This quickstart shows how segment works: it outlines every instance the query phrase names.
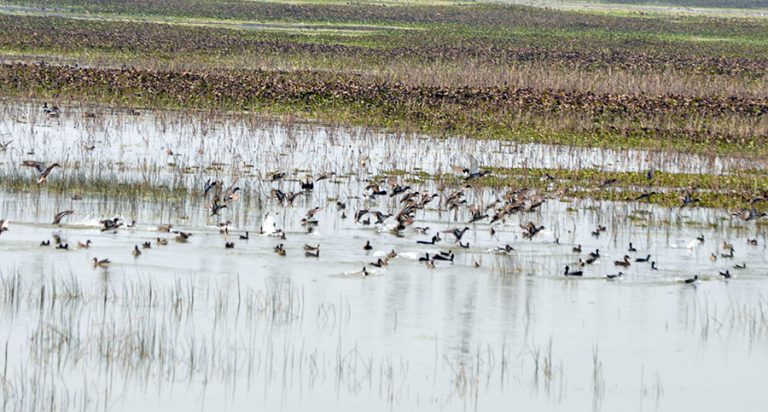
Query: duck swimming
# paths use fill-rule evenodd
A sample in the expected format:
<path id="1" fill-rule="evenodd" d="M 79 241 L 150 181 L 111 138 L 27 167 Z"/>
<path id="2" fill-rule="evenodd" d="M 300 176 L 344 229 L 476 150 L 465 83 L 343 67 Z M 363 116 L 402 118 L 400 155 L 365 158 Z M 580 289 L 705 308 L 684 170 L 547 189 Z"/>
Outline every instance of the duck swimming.
<path id="1" fill-rule="evenodd" d="M 625 255 L 623 259 L 624 260 L 620 260 L 614 261 L 614 265 L 619 266 L 625 267 L 629 267 L 631 264 L 629 260 L 630 259 L 629 256 Z"/>
<path id="2" fill-rule="evenodd" d="M 441 240 L 439 234 L 435 234 L 430 241 L 426 241 L 420 240 L 417 241 L 418 244 L 426 244 L 433 245 Z"/>
<path id="3" fill-rule="evenodd" d="M 576 253 L 580 253 L 582 252 L 582 248 L 581 244 L 580 244 L 575 247 L 572 248 L 572 252 Z"/>
<path id="4" fill-rule="evenodd" d="M 565 266 L 564 275 L 567 276 L 582 276 L 584 272 L 580 271 L 570 271 L 570 267 L 569 266 Z"/>
<path id="5" fill-rule="evenodd" d="M 104 259 L 100 260 L 98 258 L 94 257 L 92 260 L 94 268 L 95 267 L 106 267 L 112 262 L 108 259 Z"/>

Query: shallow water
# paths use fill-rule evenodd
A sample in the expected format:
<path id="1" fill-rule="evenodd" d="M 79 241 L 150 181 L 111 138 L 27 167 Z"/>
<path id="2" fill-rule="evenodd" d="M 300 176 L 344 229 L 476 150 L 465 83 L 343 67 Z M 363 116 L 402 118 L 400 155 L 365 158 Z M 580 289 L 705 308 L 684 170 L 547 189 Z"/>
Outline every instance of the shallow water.
<path id="1" fill-rule="evenodd" d="M 365 171 L 374 174 L 396 170 L 411 172 L 421 170 L 430 174 L 449 172 L 451 164 L 468 166 L 468 155 L 474 155 L 482 165 L 506 168 L 524 167 L 577 169 L 592 168 L 608 171 L 640 171 L 653 168 L 672 173 L 727 173 L 733 170 L 768 167 L 768 160 L 696 155 L 682 152 L 601 149 L 459 138 L 436 139 L 425 136 L 386 133 L 359 127 L 342 128 L 295 122 L 277 122 L 250 116 L 240 116 L 221 113 L 149 112 L 131 116 L 128 110 L 80 107 L 66 107 L 59 118 L 48 118 L 37 103 L 2 102 L 0 106 L 0 133 L 9 139 L 18 138 L 3 160 L 14 163 L 26 158 L 53 159 L 79 162 L 83 167 L 121 164 L 122 169 L 135 170 L 172 164 L 178 167 L 203 168 L 220 162 L 227 172 L 256 174 L 263 177 L 276 170 L 309 170 L 318 173 L 333 170 L 340 174 Z M 95 113 L 96 118 L 83 118 L 83 112 Z M 359 167 L 362 158 L 369 158 L 365 168 Z"/>
<path id="2" fill-rule="evenodd" d="M 501 410 L 514 405 L 526 410 L 758 410 L 768 399 L 759 388 L 768 352 L 768 272 L 765 226 L 730 219 L 726 211 L 705 209 L 665 209 L 646 204 L 547 200 L 538 211 L 511 216 L 491 236 L 487 220 L 470 226 L 461 249 L 446 232 L 438 245 L 418 245 L 434 232 L 464 226 L 470 213 L 437 211 L 438 200 L 416 213 L 416 226 L 430 226 L 429 236 L 406 230 L 402 238 L 353 221 L 356 209 L 395 210 L 395 200 L 385 196 L 369 202 L 359 197 L 368 175 L 395 169 L 437 171 L 460 150 L 473 149 L 482 164 L 513 166 L 523 155 L 532 166 L 576 167 L 585 149 L 445 139 L 384 135 L 361 129 L 341 129 L 218 116 L 213 120 L 173 113 L 130 115 L 105 109 L 92 125 L 72 108 L 57 120 L 41 117 L 35 106 L 5 104 L 2 128 L 15 139 L 0 168 L 7 175 L 31 173 L 16 166 L 34 148 L 36 159 L 90 165 L 81 175 L 86 182 L 103 175 L 142 180 L 142 163 L 151 164 L 154 182 L 178 181 L 178 166 L 164 167 L 167 162 L 202 165 L 199 172 L 185 174 L 182 184 L 199 188 L 209 174 L 203 168 L 218 160 L 240 170 L 243 198 L 212 218 L 200 197 L 169 201 L 148 199 L 118 200 L 90 195 L 81 200 L 40 190 L 0 193 L 0 217 L 11 221 L 10 229 L 0 235 L 0 328 L 7 352 L 2 396 L 7 409 L 118 410 L 251 410 L 255 404 L 270 410 Z M 262 178 L 270 172 L 294 169 L 337 172 L 345 177 L 315 183 L 315 190 L 286 208 L 267 196 L 271 187 L 296 188 L 296 181 L 271 182 Z M 626 254 L 636 257 L 650 254 L 660 270 L 634 261 L 620 280 L 608 280 L 603 276 L 619 272 L 613 262 Z M 583 268 L 584 278 L 562 277 L 563 266 L 578 267 L 578 260 L 599 247 L 601 259 Z M 594 151 L 597 160 L 618 168 L 631 168 L 629 153 Z M 451 249 L 456 255 L 453 263 L 439 262 L 430 270 L 416 257 Z M 102 232 L 97 221 L 114 216 L 136 221 L 136 227 Z M 709 159 L 707 165 L 677 164 L 689 171 L 740 166 L 737 159 Z M 256 235 L 268 212 L 287 239 Z M 187 243 L 174 242 L 174 235 L 156 230 L 164 222 L 193 234 Z M 523 239 L 519 225 L 531 221 L 547 226 L 534 240 Z M 319 224 L 310 234 L 298 221 L 315 205 Z M 55 233 L 71 246 L 68 252 L 38 245 Z M 470 203 L 488 202 L 497 194 L 482 190 L 466 190 Z M 373 268 L 370 263 L 392 249 L 399 253 L 386 268 Z M 50 224 L 55 212 L 70 207 L 76 211 L 58 228 Z M 236 246 L 226 250 L 217 222 L 232 220 L 228 237 Z M 320 258 L 304 257 L 303 244 L 320 245 Z M 721 258 L 723 240 L 734 243 L 735 258 Z M 147 240 L 153 245 L 136 258 L 129 251 Z M 335 208 L 335 198 L 347 201 L 347 219 Z M 93 257 L 113 261 L 107 268 L 93 268 Z M 507 255 L 492 250 L 507 243 L 516 249 Z M 277 256 L 271 248 L 283 242 L 288 256 Z M 598 238 L 590 234 L 599 224 L 607 228 Z M 727 281 L 717 274 L 728 268 L 734 277 Z M 154 243 L 156 237 L 171 239 L 166 247 Z M 75 247 L 88 239 L 94 243 L 87 250 Z M 364 169 L 358 161 L 367 154 L 372 159 Z M 98 147 L 92 151 L 80 150 L 89 141 Z M 106 169 L 121 160 L 125 170 Z M 246 230 L 252 235 L 248 241 L 237 238 Z M 732 265 L 745 262 L 748 269 L 735 270 Z M 420 190 L 434 190 L 432 183 L 424 183 Z M 230 170 L 218 175 L 231 182 Z M 695 274 L 702 281 L 685 284 Z M 639 250 L 628 254 L 629 241 Z M 654 164 L 660 170 L 675 163 Z M 570 249 L 581 243 L 581 255 Z M 369 239 L 374 249 L 362 250 Z M 373 274 L 361 275 L 363 265 Z"/>

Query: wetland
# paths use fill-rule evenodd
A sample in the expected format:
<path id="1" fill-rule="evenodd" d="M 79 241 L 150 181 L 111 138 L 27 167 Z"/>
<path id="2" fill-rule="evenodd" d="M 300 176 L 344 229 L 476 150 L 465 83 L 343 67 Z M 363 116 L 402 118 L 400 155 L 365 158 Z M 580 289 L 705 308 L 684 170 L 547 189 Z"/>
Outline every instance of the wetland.
<path id="1" fill-rule="evenodd" d="M 759 410 L 768 400 L 760 388 L 768 353 L 768 185 L 766 73 L 768 23 L 759 17 L 648 13 L 633 9 L 559 10 L 496 4 L 189 1 L 64 1 L 5 1 L 0 9 L 0 342 L 3 351 L 0 396 L 4 410 L 344 410 L 492 411 L 497 410 Z"/>

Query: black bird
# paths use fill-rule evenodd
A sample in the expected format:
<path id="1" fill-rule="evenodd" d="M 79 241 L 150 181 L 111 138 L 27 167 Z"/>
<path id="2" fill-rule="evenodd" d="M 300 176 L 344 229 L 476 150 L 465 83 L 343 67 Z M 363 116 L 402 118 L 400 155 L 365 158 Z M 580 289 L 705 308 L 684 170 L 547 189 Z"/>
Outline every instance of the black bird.
<path id="1" fill-rule="evenodd" d="M 430 261 L 430 258 L 429 253 L 426 253 L 424 257 L 420 257 L 419 260 L 421 262 L 425 262 Z"/>
<path id="2" fill-rule="evenodd" d="M 686 192 L 681 198 L 682 203 L 680 207 L 681 208 L 685 208 L 683 207 L 689 206 L 700 201 L 701 200 L 697 198 L 693 198 L 690 192 Z"/>
<path id="3" fill-rule="evenodd" d="M 426 241 L 420 240 L 416 242 L 419 244 L 430 244 L 434 245 L 436 243 L 441 240 L 439 236 L 439 234 L 435 234 L 431 239 L 430 241 Z"/>
<path id="4" fill-rule="evenodd" d="M 511 245 L 507 244 L 503 247 L 496 247 L 494 250 L 494 252 L 504 253 L 508 253 L 515 250 Z"/>
<path id="5" fill-rule="evenodd" d="M 455 237 L 457 242 L 461 242 L 461 240 L 463 236 L 469 229 L 469 227 L 465 227 L 462 229 L 454 228 L 451 232 L 454 236 Z"/>
<path id="6" fill-rule="evenodd" d="M 218 215 L 219 215 L 221 209 L 227 208 L 227 204 L 218 204 L 219 200 L 218 196 L 216 196 L 213 201 L 210 207 L 211 212 L 211 216 Z"/>
<path id="7" fill-rule="evenodd" d="M 650 259 L 651 255 L 650 254 L 645 258 L 637 258 L 636 257 L 635 262 L 648 262 Z"/>
<path id="8" fill-rule="evenodd" d="M 57 249 L 68 250 L 68 244 L 59 244 L 58 246 L 57 244 Z"/>
<path id="9" fill-rule="evenodd" d="M 651 263 L 651 269 L 654 270 L 658 270 L 657 265 L 656 267 L 656 263 L 657 262 L 653 261 Z"/>
<path id="10" fill-rule="evenodd" d="M 634 199 L 636 201 L 643 200 L 647 200 L 650 202 L 652 196 L 658 194 L 657 192 L 653 191 L 649 192 L 645 192 L 642 194 L 641 194 Z"/>
<path id="11" fill-rule="evenodd" d="M 386 219 L 392 216 L 391 214 L 385 214 L 379 211 L 374 211 L 369 213 L 373 214 L 376 218 L 376 224 L 383 224 Z"/>
<path id="12" fill-rule="evenodd" d="M 532 222 L 529 222 L 525 225 L 519 225 L 523 230 L 523 237 L 532 240 L 534 236 L 544 229 L 544 226 L 536 226 L 536 224 Z"/>
<path id="13" fill-rule="evenodd" d="M 225 248 L 228 249 L 233 249 L 235 247 L 235 243 L 233 242 L 226 242 L 225 244 Z"/>
<path id="14" fill-rule="evenodd" d="M 247 230 L 244 235 L 240 235 L 239 238 L 239 239 L 244 240 L 249 240 L 249 233 Z"/>
<path id="15" fill-rule="evenodd" d="M 606 278 L 609 279 L 615 279 L 623 276 L 623 272 L 618 272 L 618 274 L 610 274 L 606 275 Z"/>
<path id="16" fill-rule="evenodd" d="M 731 278 L 731 275 L 728 269 L 724 272 L 720 271 L 719 274 L 725 278 L 727 279 Z"/>
<path id="17" fill-rule="evenodd" d="M 392 190 L 389 197 L 393 197 L 405 192 L 406 191 L 411 189 L 411 187 L 410 186 L 406 186 L 396 185 Z"/>
<path id="18" fill-rule="evenodd" d="M 271 192 L 271 196 L 276 198 L 280 203 L 283 203 L 286 197 L 285 193 L 278 189 L 272 189 Z"/>
<path id="19" fill-rule="evenodd" d="M 572 248 L 572 251 L 575 253 L 581 253 L 582 251 L 581 243 L 575 247 Z"/>
<path id="20" fill-rule="evenodd" d="M 702 234 L 695 239 L 699 241 L 699 242 L 703 243 L 705 242 L 705 238 L 703 234 Z"/>
<path id="21" fill-rule="evenodd" d="M 599 249 L 597 249 L 593 252 L 591 252 L 590 251 L 589 256 L 595 258 L 599 258 L 600 256 Z"/>
<path id="22" fill-rule="evenodd" d="M 363 248 L 364 250 L 369 251 L 373 249 L 372 244 L 371 246 L 370 241 L 367 241 Z"/>
<path id="23" fill-rule="evenodd" d="M 484 213 L 481 212 L 483 211 L 479 211 L 475 212 L 469 222 L 470 224 L 484 219 L 489 217 L 489 215 Z"/>
<path id="24" fill-rule="evenodd" d="M 142 247 L 145 249 L 150 249 L 151 247 L 151 242 L 149 241 L 147 241 L 142 243 Z"/>
<path id="25" fill-rule="evenodd" d="M 637 250 L 638 249 L 634 248 L 632 242 L 630 242 L 629 245 L 628 251 L 631 252 L 636 252 Z"/>
<path id="26" fill-rule="evenodd" d="M 744 269 L 746 268 L 746 264 L 744 263 L 742 264 L 736 264 L 734 265 L 734 269 Z"/>
<path id="27" fill-rule="evenodd" d="M 302 182 L 300 182 L 301 189 L 305 191 L 312 191 L 314 188 L 314 182 L 308 177 L 307 176 L 307 180 Z"/>
<path id="28" fill-rule="evenodd" d="M 581 276 L 583 275 L 583 271 L 570 271 L 570 267 L 569 266 L 565 266 L 564 276 Z"/>
<path id="29" fill-rule="evenodd" d="M 113 230 L 117 229 L 123 225 L 123 224 L 118 217 L 114 217 L 116 218 L 102 220 L 99 222 L 102 226 L 101 231 L 103 232 L 109 230 Z"/>
<path id="30" fill-rule="evenodd" d="M 454 258 L 454 254 L 452 253 L 451 253 L 447 256 L 442 253 L 442 252 L 433 256 L 434 261 L 435 260 L 448 261 L 453 262 Z"/>
<path id="31" fill-rule="evenodd" d="M 282 172 L 276 172 L 278 173 L 273 173 L 271 176 L 271 181 L 275 182 L 276 181 L 283 179 L 286 175 L 286 173 Z"/>
<path id="32" fill-rule="evenodd" d="M 205 184 L 204 183 L 204 188 L 202 197 L 207 197 L 208 193 L 220 183 L 217 181 L 213 181 L 209 178 Z"/>
<path id="33" fill-rule="evenodd" d="M 466 244 L 459 242 L 460 247 L 467 249 L 470 248 L 470 245 L 468 241 Z"/>
<path id="34" fill-rule="evenodd" d="M 361 219 L 369 213 L 369 211 L 365 209 L 361 209 L 363 210 L 358 210 L 355 214 L 355 222 L 360 222 Z"/>
<path id="35" fill-rule="evenodd" d="M 692 278 L 689 278 L 684 281 L 687 284 L 692 284 L 697 281 L 698 281 L 698 275 L 696 275 Z"/>
<path id="36" fill-rule="evenodd" d="M 50 246 L 50 240 L 45 240 L 40 243 L 40 246 Z"/>

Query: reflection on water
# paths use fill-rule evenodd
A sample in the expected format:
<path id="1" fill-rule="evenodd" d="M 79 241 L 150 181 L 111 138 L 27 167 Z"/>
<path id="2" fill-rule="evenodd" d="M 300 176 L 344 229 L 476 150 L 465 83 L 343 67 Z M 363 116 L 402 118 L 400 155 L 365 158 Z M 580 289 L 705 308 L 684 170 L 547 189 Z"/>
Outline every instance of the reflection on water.
<path id="1" fill-rule="evenodd" d="M 637 170 L 633 153 L 384 135 L 360 129 L 337 129 L 218 117 L 207 120 L 187 114 L 104 114 L 90 120 L 66 112 L 58 119 L 40 118 L 36 108 L 5 104 L 2 127 L 15 140 L 0 169 L 10 175 L 25 158 L 87 165 L 86 181 L 100 174 L 155 175 L 160 182 L 178 180 L 178 164 L 201 166 L 182 183 L 200 189 L 214 161 L 230 164 L 220 176 L 231 182 L 230 168 L 239 168 L 243 198 L 212 218 L 203 198 L 118 200 L 91 195 L 79 200 L 42 190 L 0 193 L 0 217 L 12 222 L 0 239 L 0 323 L 8 360 L 4 362 L 2 397 L 7 408 L 17 410 L 171 410 L 212 409 L 251 410 L 256 404 L 268 410 L 507 410 L 513 405 L 525 410 L 754 410 L 768 400 L 759 387 L 768 355 L 768 293 L 765 226 L 729 219 L 724 211 L 701 209 L 665 209 L 646 204 L 547 200 L 538 210 L 510 216 L 491 233 L 487 220 L 470 225 L 460 247 L 447 232 L 437 245 L 416 244 L 436 233 L 466 225 L 471 213 L 439 210 L 439 200 L 416 213 L 417 226 L 430 226 L 427 236 L 408 229 L 399 237 L 353 220 L 357 209 L 396 210 L 398 199 L 385 196 L 367 201 L 359 196 L 370 173 L 393 169 L 438 171 L 458 152 L 470 149 L 486 164 L 512 166 L 525 159 L 529 166 L 579 167 L 579 159 L 612 168 Z M 715 158 L 674 162 L 677 155 L 641 154 L 659 169 L 715 172 L 743 166 L 738 160 Z M 315 183 L 315 188 L 287 208 L 268 196 L 271 188 L 295 189 L 304 174 L 293 170 L 336 171 L 340 177 Z M 286 233 L 286 239 L 257 235 L 267 212 Z M 456 257 L 429 270 L 417 257 L 451 249 Z M 98 221 L 115 215 L 136 223 L 135 227 L 101 232 Z M 469 203 L 486 204 L 497 195 L 489 190 L 466 190 Z M 532 221 L 546 226 L 533 240 L 524 239 L 519 225 Z M 193 235 L 183 244 L 157 226 L 167 223 Z M 299 220 L 316 205 L 318 225 L 309 233 Z M 70 207 L 76 212 L 59 227 L 49 224 L 56 212 Z M 290 178 L 278 183 L 259 178 L 276 171 L 291 171 Z M 369 264 L 393 249 L 398 255 L 381 269 Z M 39 245 L 56 234 L 70 250 Z M 320 258 L 304 257 L 304 244 L 320 245 Z M 581 268 L 578 261 L 598 248 L 601 258 Z M 565 265 L 585 271 L 581 279 L 562 276 Z M 734 243 L 734 258 L 723 258 L 722 241 Z M 631 254 L 632 266 L 618 269 L 613 263 Z M 346 220 L 335 207 L 336 198 L 347 202 Z M 135 258 L 130 251 L 145 241 L 152 245 Z M 94 268 L 92 258 L 112 260 L 107 268 Z M 650 254 L 658 269 L 633 259 Z M 226 240 L 216 224 L 231 220 Z M 277 243 L 285 244 L 286 257 L 272 252 Z M 506 244 L 515 249 L 507 254 L 493 250 Z M 614 281 L 604 278 L 621 270 L 626 275 Z M 601 224 L 607 227 L 597 238 L 590 233 Z M 359 160 L 366 155 L 371 159 L 364 172 Z M 435 191 L 432 183 L 423 183 L 418 190 Z M 125 171 L 105 167 L 123 161 Z M 691 285 L 683 282 L 696 274 L 701 280 Z M 717 273 L 726 269 L 734 276 L 727 280 Z M 91 239 L 90 248 L 76 247 Z M 374 250 L 362 248 L 369 239 Z M 627 252 L 629 241 L 638 251 Z"/>

